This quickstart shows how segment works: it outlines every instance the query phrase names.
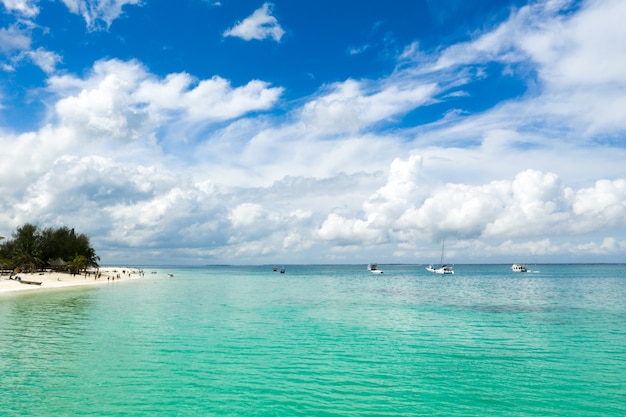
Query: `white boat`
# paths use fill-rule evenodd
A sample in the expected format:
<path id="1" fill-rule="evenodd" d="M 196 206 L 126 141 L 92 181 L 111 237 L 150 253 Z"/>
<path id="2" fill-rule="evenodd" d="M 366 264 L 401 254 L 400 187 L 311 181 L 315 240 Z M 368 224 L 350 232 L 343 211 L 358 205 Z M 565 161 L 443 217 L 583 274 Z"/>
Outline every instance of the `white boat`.
<path id="1" fill-rule="evenodd" d="M 426 268 L 427 271 L 439 274 L 454 274 L 454 272 L 453 267 L 444 263 L 444 259 L 445 247 L 444 242 L 442 242 L 442 250 L 440 262 L 440 265 L 437 267 L 430 265 Z"/>
<path id="2" fill-rule="evenodd" d="M 378 274 L 382 274 L 383 272 L 382 270 L 378 269 L 377 264 L 369 264 L 368 266 L 368 270 L 372 273 Z"/>
<path id="3" fill-rule="evenodd" d="M 525 265 L 516 263 L 511 266 L 512 271 L 517 272 L 527 272 L 527 268 Z"/>
<path id="4" fill-rule="evenodd" d="M 442 265 L 436 268 L 431 265 L 429 265 L 426 269 L 427 271 L 439 274 L 454 274 L 454 271 L 452 267 L 448 265 Z"/>

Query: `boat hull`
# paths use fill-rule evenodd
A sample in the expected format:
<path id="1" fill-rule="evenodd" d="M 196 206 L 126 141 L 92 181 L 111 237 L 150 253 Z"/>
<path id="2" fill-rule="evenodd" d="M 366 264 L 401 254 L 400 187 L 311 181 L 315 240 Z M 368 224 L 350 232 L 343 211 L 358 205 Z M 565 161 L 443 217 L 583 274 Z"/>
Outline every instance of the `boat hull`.
<path id="1" fill-rule="evenodd" d="M 426 270 L 433 273 L 445 275 L 448 274 L 454 274 L 454 270 L 450 267 L 448 266 L 444 266 L 437 268 L 435 268 L 431 266 L 430 266 L 426 268 Z"/>

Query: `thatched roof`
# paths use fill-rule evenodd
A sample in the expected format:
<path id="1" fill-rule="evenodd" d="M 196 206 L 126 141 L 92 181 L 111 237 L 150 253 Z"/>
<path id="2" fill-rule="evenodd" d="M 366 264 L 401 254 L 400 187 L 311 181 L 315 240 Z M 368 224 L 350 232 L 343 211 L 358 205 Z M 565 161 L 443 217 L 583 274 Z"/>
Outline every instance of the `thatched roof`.
<path id="1" fill-rule="evenodd" d="M 61 258 L 58 258 L 56 259 L 50 263 L 50 266 L 55 267 L 61 267 L 66 266 L 67 263 Z"/>

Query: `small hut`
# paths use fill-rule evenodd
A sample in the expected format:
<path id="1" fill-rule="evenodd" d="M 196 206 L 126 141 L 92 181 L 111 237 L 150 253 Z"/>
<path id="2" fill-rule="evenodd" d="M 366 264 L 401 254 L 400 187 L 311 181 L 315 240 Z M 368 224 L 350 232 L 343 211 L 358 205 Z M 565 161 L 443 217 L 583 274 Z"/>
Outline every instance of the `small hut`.
<path id="1" fill-rule="evenodd" d="M 65 271 L 67 266 L 67 264 L 62 258 L 58 258 L 56 259 L 50 263 L 50 267 L 55 271 Z"/>

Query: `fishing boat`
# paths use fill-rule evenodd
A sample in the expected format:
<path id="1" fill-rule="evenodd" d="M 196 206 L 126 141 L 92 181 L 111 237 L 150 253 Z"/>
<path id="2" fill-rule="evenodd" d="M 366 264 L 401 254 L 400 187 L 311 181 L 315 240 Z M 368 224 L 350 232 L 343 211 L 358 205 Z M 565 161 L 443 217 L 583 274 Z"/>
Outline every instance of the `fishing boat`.
<path id="1" fill-rule="evenodd" d="M 511 267 L 512 271 L 517 272 L 527 272 L 527 268 L 526 266 L 522 264 L 514 263 Z"/>
<path id="2" fill-rule="evenodd" d="M 36 285 L 40 285 L 43 283 L 38 281 L 22 280 L 17 281 L 21 283 L 21 284 Z"/>
<path id="3" fill-rule="evenodd" d="M 440 265 L 438 266 L 429 265 L 426 269 L 428 271 L 433 273 L 442 274 L 454 274 L 454 272 L 453 267 L 444 263 L 445 255 L 445 245 L 443 241 L 442 242 L 442 250 L 441 254 Z"/>
<path id="4" fill-rule="evenodd" d="M 383 272 L 382 270 L 378 269 L 377 264 L 371 263 L 372 264 L 368 264 L 368 271 L 375 274 L 382 274 Z"/>

